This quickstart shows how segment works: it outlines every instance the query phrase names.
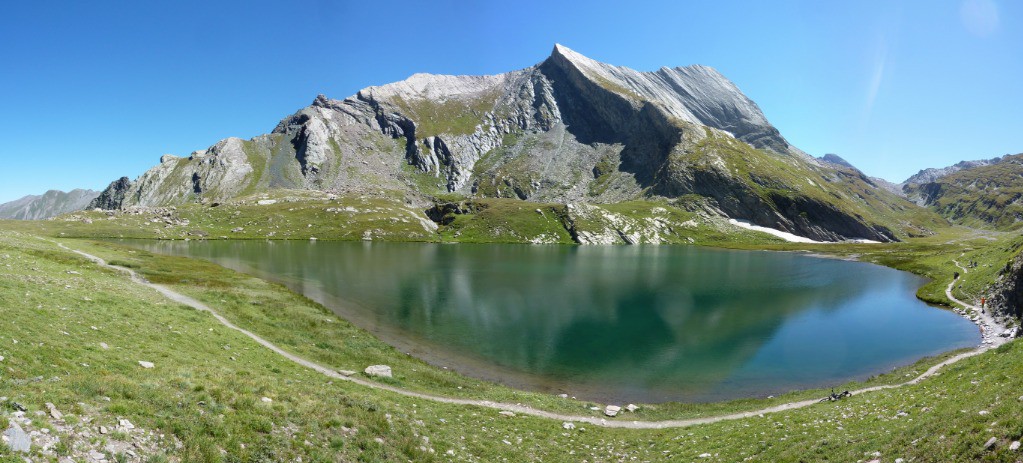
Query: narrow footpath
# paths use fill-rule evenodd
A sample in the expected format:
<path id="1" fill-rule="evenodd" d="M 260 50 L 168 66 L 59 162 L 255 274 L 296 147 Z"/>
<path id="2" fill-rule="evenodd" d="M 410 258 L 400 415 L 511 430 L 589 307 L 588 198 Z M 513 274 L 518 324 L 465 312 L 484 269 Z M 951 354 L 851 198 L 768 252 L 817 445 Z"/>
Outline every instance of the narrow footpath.
<path id="1" fill-rule="evenodd" d="M 584 423 L 611 428 L 652 429 L 678 428 L 754 417 L 760 415 L 802 408 L 819 403 L 819 399 L 786 403 L 758 410 L 716 416 L 686 419 L 655 421 L 641 421 L 603 418 L 595 416 L 560 414 L 537 409 L 523 405 L 471 399 L 463 399 L 422 393 L 380 383 L 364 378 L 342 374 L 337 370 L 323 366 L 288 352 L 257 335 L 233 324 L 214 310 L 201 302 L 161 285 L 150 283 L 131 269 L 111 265 L 101 258 L 81 251 L 72 249 L 60 243 L 55 243 L 61 248 L 78 254 L 101 266 L 128 274 L 133 282 L 155 289 L 169 299 L 209 313 L 221 324 L 243 334 L 259 344 L 293 362 L 335 379 L 349 381 L 373 389 L 387 391 L 405 396 L 441 403 L 483 407 L 566 422 Z M 916 384 L 933 375 L 943 367 L 987 351 L 992 345 L 985 345 L 973 350 L 962 353 L 933 366 L 917 377 L 901 384 L 876 386 L 850 391 L 854 395 Z M 951 296 L 952 282 L 947 290 L 949 298 L 966 307 L 977 308 L 959 301 Z M 998 326 L 992 318 L 990 327 Z"/>
<path id="2" fill-rule="evenodd" d="M 980 307 L 972 305 L 958 299 L 954 296 L 952 291 L 954 286 L 962 277 L 955 279 L 947 286 L 945 293 L 949 300 L 964 307 L 967 311 L 972 310 L 973 314 L 966 312 L 960 313 L 964 316 L 969 318 L 972 316 L 977 318 L 971 318 L 980 328 L 982 335 L 982 346 L 987 346 L 988 348 L 1000 346 L 1011 339 L 999 335 L 1007 329 L 993 318 L 989 312 Z M 958 261 L 953 260 L 953 263 L 962 271 L 964 276 L 969 272 L 968 269 L 960 265 Z"/>

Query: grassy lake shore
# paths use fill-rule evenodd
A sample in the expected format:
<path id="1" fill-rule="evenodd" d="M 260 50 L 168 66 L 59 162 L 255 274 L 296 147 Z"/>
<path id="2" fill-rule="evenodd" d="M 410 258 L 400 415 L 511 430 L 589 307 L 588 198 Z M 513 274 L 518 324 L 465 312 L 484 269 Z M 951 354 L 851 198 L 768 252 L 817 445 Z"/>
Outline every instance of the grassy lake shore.
<path id="1" fill-rule="evenodd" d="M 44 462 L 86 447 L 103 449 L 104 443 L 137 431 L 111 437 L 88 431 L 104 423 L 113 430 L 122 417 L 158 436 L 161 450 L 136 461 L 289 461 L 300 456 L 306 461 L 621 461 L 677 461 L 703 458 L 707 461 L 854 461 L 879 452 L 882 456 L 917 461 L 1016 461 L 1007 444 L 1023 436 L 1023 401 L 1017 399 L 1023 383 L 1023 352 L 1016 342 L 955 364 L 923 383 L 760 417 L 672 430 L 607 429 L 584 425 L 568 431 L 558 422 L 534 417 L 501 415 L 495 410 L 422 401 L 329 379 L 293 364 L 219 324 L 208 315 L 168 301 L 155 292 L 129 283 L 125 275 L 106 270 L 39 237 L 44 235 L 123 266 L 209 305 L 233 322 L 296 354 L 333 368 L 360 371 L 368 364 L 386 363 L 396 372 L 388 384 L 433 394 L 525 404 L 539 409 L 582 415 L 596 404 L 513 390 L 435 368 L 395 350 L 309 300 L 282 287 L 201 261 L 156 255 L 103 242 L 62 238 L 50 223 L 0 223 L 0 300 L 7 316 L 0 334 L 5 408 L 12 414 L 14 401 L 26 407 L 34 429 L 61 433 L 48 417 L 34 416 L 50 402 L 64 412 L 64 422 L 82 424 L 61 438 L 65 444 L 34 454 Z M 943 304 L 954 259 L 978 261 L 978 270 L 955 291 L 964 300 L 974 296 L 1020 242 L 1016 237 L 950 230 L 933 237 L 889 245 L 755 243 L 708 239 L 701 245 L 814 252 L 879 263 L 933 278 L 919 293 L 923 300 Z M 795 392 L 770 399 L 753 399 L 711 404 L 654 404 L 614 419 L 651 420 L 713 416 L 823 396 L 826 390 Z M 940 361 L 947 354 L 867 380 L 864 385 L 901 383 Z M 153 370 L 139 367 L 139 360 L 155 363 Z M 990 449 L 983 446 L 993 436 L 998 441 Z"/>

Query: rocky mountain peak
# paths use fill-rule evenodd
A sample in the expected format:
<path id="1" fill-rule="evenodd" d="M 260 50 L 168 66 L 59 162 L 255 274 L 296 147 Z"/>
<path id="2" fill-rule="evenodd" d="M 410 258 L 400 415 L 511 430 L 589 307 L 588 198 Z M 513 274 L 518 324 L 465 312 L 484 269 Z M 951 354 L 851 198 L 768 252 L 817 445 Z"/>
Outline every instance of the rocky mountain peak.
<path id="1" fill-rule="evenodd" d="M 854 169 L 859 170 L 846 160 L 838 155 L 832 153 L 828 153 L 818 159 L 822 160 L 821 161 L 835 165 Z"/>
<path id="2" fill-rule="evenodd" d="M 799 155 L 808 161 L 812 158 L 789 144 L 769 122 L 757 105 L 742 93 L 738 87 L 715 69 L 704 65 L 694 65 L 672 68 L 664 67 L 654 72 L 640 72 L 627 67 L 609 65 L 586 57 L 558 43 L 548 61 L 564 69 L 576 71 L 600 87 L 617 94 L 636 104 L 648 102 L 656 105 L 673 118 L 689 123 L 706 126 L 721 130 L 758 148 L 768 149 L 780 153 Z"/>
<path id="3" fill-rule="evenodd" d="M 322 190 L 374 195 L 403 195 L 411 203 L 430 201 L 434 195 L 452 193 L 481 198 L 496 197 L 555 203 L 613 203 L 653 195 L 672 197 L 698 195 L 708 199 L 696 208 L 823 240 L 853 237 L 881 240 L 894 239 L 886 226 L 867 222 L 859 205 L 844 198 L 870 196 L 876 187 L 865 179 L 835 171 L 788 144 L 751 99 L 714 68 L 697 65 L 643 72 L 599 62 L 557 43 L 548 58 L 535 66 L 502 74 L 474 76 L 418 73 L 396 83 L 367 87 L 342 101 L 318 94 L 308 106 L 281 120 L 272 133 L 248 140 L 228 139 L 184 159 L 169 157 L 134 181 L 117 180 L 94 202 L 94 207 L 150 206 L 224 200 L 276 188 Z M 819 188 L 832 188 L 831 195 L 819 195 Z M 750 177 L 735 174 L 750 169 Z"/>
<path id="4" fill-rule="evenodd" d="M 326 96 L 322 94 L 318 94 L 312 103 L 312 106 L 325 107 L 329 107 L 331 104 L 331 100 Z"/>

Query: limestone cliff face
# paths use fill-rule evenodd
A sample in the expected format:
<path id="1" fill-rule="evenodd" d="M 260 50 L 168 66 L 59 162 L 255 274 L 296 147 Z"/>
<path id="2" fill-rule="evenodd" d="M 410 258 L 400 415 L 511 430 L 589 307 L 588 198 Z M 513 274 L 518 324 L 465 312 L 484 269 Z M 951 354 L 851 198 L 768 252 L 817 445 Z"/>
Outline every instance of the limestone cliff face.
<path id="1" fill-rule="evenodd" d="M 895 239 L 890 226 L 871 221 L 872 207 L 882 207 L 882 216 L 905 205 L 888 192 L 869 190 L 843 173 L 844 167 L 825 165 L 792 146 L 772 126 L 754 102 L 714 69 L 701 65 L 642 72 L 594 61 L 558 44 L 548 58 L 534 67 L 492 76 L 452 76 L 417 74 L 401 82 L 366 88 L 341 101 L 318 95 L 311 105 L 282 120 L 271 133 L 248 140 L 230 138 L 186 158 L 168 157 L 123 189 L 120 203 L 112 190 L 103 206 L 153 206 L 225 199 L 273 188 L 298 188 L 369 194 L 403 195 L 412 203 L 446 191 L 481 197 L 503 197 L 562 203 L 610 203 L 653 195 L 673 197 L 698 194 L 712 200 L 700 208 L 823 240 L 847 238 Z"/>

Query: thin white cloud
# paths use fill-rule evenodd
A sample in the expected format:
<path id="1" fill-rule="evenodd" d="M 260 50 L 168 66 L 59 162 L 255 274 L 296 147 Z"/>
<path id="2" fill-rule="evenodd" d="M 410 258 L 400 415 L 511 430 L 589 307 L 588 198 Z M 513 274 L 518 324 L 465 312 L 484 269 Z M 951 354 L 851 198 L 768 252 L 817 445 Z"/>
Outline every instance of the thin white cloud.
<path id="1" fill-rule="evenodd" d="M 882 40 L 878 48 L 875 58 L 873 72 L 870 79 L 868 87 L 865 109 L 865 113 L 868 118 L 872 111 L 882 84 L 884 79 L 885 71 L 887 60 L 887 48 Z"/>
<path id="2" fill-rule="evenodd" d="M 987 37 L 995 33 L 999 26 L 999 13 L 997 4 L 992 0 L 963 0 L 960 10 L 960 18 L 965 28 L 971 33 L 979 37 Z"/>

